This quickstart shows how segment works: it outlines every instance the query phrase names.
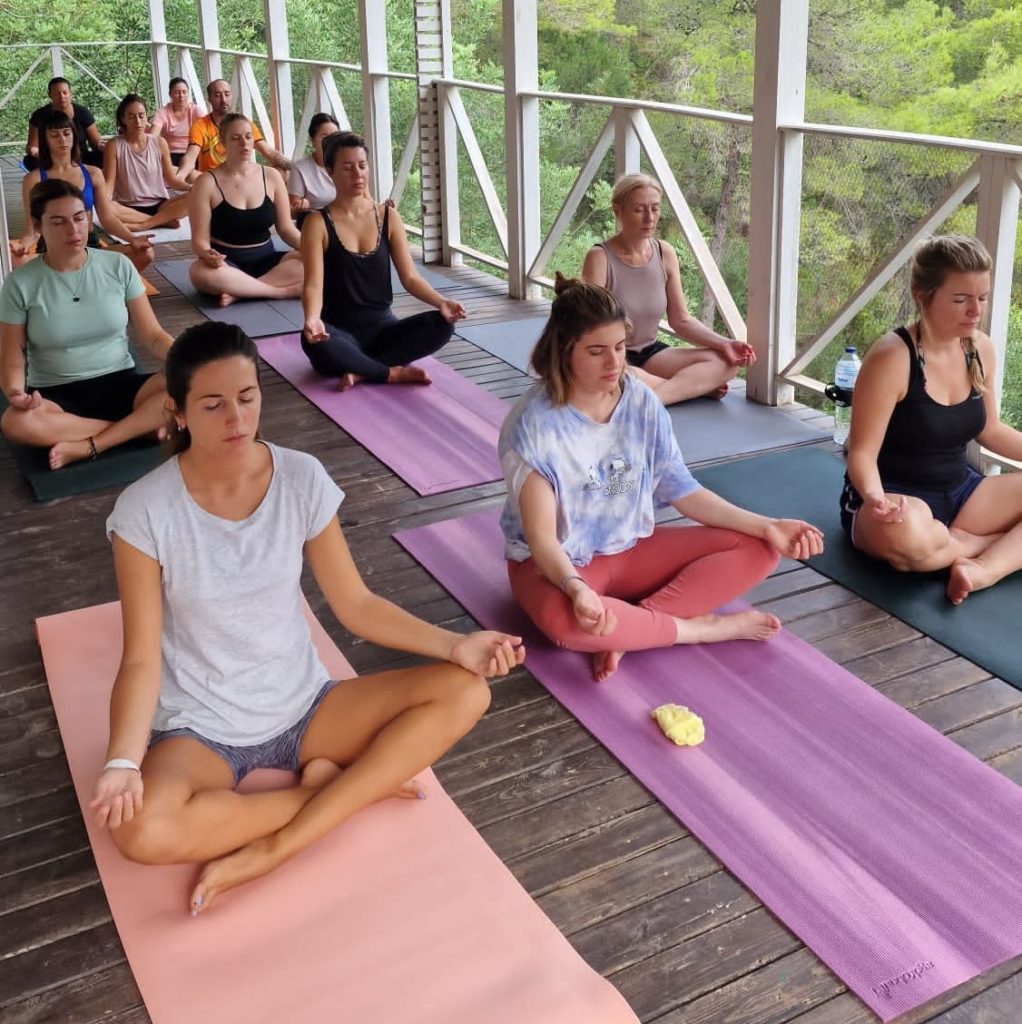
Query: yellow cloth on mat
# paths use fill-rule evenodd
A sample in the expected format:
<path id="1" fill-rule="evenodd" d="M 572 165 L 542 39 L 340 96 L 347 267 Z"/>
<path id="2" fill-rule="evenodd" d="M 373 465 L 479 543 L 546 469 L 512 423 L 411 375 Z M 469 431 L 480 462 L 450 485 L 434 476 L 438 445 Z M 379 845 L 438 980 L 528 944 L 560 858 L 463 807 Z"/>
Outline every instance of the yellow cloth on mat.
<path id="1" fill-rule="evenodd" d="M 651 717 L 655 719 L 665 735 L 677 745 L 690 746 L 701 744 L 705 738 L 705 732 L 703 720 L 686 707 L 669 703 L 651 710 Z"/>

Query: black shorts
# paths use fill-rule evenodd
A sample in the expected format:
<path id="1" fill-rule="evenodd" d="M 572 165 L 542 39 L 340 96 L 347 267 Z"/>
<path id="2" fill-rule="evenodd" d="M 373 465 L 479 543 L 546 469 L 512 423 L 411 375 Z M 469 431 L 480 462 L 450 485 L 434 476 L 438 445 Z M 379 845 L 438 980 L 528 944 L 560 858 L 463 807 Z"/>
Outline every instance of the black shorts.
<path id="1" fill-rule="evenodd" d="M 42 386 L 37 389 L 27 387 L 27 391 L 38 390 L 42 397 L 59 405 L 64 412 L 81 417 L 115 422 L 124 418 L 133 411 L 135 399 L 140 389 L 152 375 L 133 369 L 125 369 L 97 377 L 60 385 Z"/>
<path id="2" fill-rule="evenodd" d="M 635 367 L 641 367 L 653 356 L 664 350 L 669 349 L 671 346 L 659 341 L 655 341 L 639 350 L 626 350 L 626 358 L 629 365 Z"/>
<path id="3" fill-rule="evenodd" d="M 171 151 L 170 158 L 173 166 L 179 167 L 184 157 L 185 153 L 183 152 L 176 153 Z"/>
<path id="4" fill-rule="evenodd" d="M 259 278 L 275 267 L 284 257 L 285 253 L 277 251 L 274 247 L 271 239 L 267 238 L 261 245 L 239 247 L 226 245 L 219 242 L 211 242 L 211 247 L 225 256 L 228 265 L 240 270 L 254 278 Z"/>
<path id="5" fill-rule="evenodd" d="M 167 200 L 161 200 L 156 203 L 144 206 L 138 206 L 125 203 L 124 205 L 138 213 L 147 216 L 154 216 L 161 208 Z"/>

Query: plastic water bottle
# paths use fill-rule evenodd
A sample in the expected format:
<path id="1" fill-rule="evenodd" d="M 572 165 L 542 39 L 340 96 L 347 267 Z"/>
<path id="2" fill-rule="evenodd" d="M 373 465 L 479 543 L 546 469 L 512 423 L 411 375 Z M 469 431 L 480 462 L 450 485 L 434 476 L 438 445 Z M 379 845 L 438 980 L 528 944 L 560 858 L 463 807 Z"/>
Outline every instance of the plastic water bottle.
<path id="1" fill-rule="evenodd" d="M 834 384 L 848 393 L 848 404 L 844 404 L 839 398 L 834 405 L 834 429 L 833 438 L 835 443 L 843 445 L 848 438 L 851 418 L 851 396 L 861 364 L 855 346 L 846 346 L 842 355 L 835 365 Z"/>

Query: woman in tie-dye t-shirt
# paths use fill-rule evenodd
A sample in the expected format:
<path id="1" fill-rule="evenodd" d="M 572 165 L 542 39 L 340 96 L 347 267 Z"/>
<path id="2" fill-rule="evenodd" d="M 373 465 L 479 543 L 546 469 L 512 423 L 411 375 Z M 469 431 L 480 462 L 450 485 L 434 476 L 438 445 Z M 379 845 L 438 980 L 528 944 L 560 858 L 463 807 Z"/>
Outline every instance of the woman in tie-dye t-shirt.
<path id="1" fill-rule="evenodd" d="M 822 552 L 822 534 L 801 520 L 767 518 L 734 506 L 697 484 L 685 465 L 666 410 L 650 389 L 626 372 L 625 348 L 630 325 L 620 303 L 606 289 L 558 276 L 550 318 L 532 354 L 532 365 L 541 380 L 521 399 L 502 427 L 499 450 L 509 492 L 501 520 L 512 590 L 518 602 L 550 640 L 565 648 L 592 653 L 594 678 L 601 681 L 613 673 L 624 652 L 672 645 L 736 639 L 766 640 L 780 628 L 775 616 L 754 611 L 715 615 L 713 610 L 748 590 L 773 570 L 781 554 L 801 559 Z M 669 504 L 701 526 L 655 526 L 655 509 Z"/>

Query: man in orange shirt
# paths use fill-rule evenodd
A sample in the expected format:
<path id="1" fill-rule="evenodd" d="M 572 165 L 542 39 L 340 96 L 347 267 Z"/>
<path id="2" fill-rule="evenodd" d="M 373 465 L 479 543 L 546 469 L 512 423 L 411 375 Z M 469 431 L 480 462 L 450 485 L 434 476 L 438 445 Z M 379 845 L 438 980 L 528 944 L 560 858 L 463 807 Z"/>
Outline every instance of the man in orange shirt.
<path id="1" fill-rule="evenodd" d="M 230 85 L 227 81 L 220 79 L 209 83 L 206 90 L 210 113 L 194 122 L 190 130 L 189 141 L 178 172 L 181 177 L 185 176 L 195 167 L 200 173 L 219 167 L 225 157 L 225 152 L 219 140 L 219 124 L 226 115 L 231 112 L 232 94 Z M 252 123 L 255 148 L 270 165 L 282 171 L 290 170 L 291 163 L 284 155 L 271 147 L 266 141 L 257 124 Z"/>

